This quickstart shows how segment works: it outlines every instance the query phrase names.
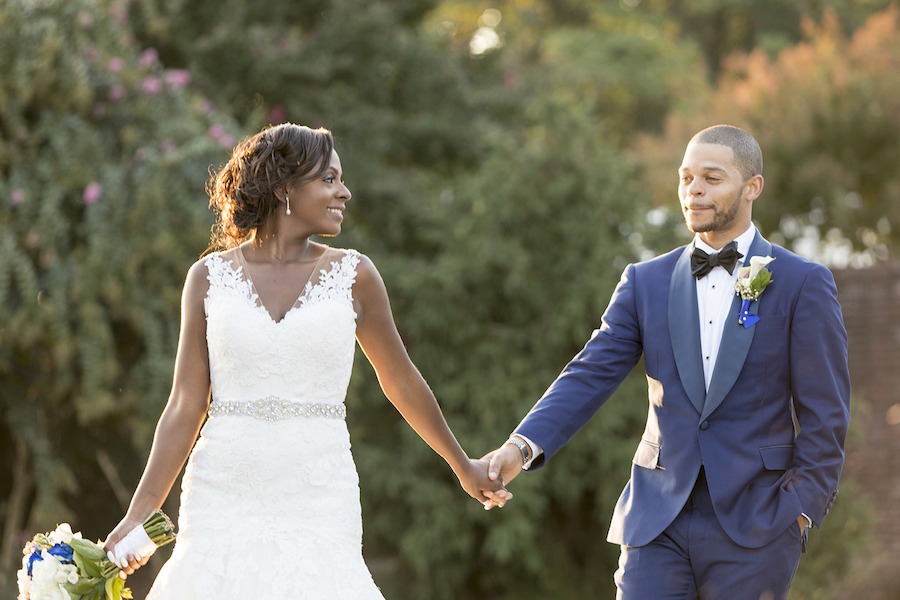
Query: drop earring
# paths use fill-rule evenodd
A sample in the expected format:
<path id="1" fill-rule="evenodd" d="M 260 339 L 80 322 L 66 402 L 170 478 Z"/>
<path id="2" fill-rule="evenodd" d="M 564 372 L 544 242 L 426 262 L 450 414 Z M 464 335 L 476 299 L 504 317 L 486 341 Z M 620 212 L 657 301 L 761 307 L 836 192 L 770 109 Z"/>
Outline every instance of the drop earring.
<path id="1" fill-rule="evenodd" d="M 286 195 L 285 199 L 286 203 L 286 215 L 291 215 L 291 213 L 289 201 L 289 197 Z"/>

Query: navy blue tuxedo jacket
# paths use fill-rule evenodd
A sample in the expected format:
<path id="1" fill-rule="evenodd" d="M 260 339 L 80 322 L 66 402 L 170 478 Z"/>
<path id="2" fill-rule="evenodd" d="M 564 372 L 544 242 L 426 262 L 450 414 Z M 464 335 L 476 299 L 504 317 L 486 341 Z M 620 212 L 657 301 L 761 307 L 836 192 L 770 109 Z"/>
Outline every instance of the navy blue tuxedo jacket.
<path id="1" fill-rule="evenodd" d="M 804 512 L 819 527 L 834 500 L 844 459 L 844 441 L 849 419 L 850 384 L 847 363 L 847 339 L 831 271 L 770 243 L 757 233 L 746 258 L 770 255 L 776 259 L 768 265 L 773 280 L 751 308 L 761 320 L 747 330 L 738 322 L 740 299 L 735 296 L 708 391 L 704 382 L 695 281 L 690 271 L 690 245 L 643 263 L 628 265 L 595 334 L 567 366 L 515 431 L 542 446 L 543 453 L 530 468 L 539 468 L 557 452 L 604 404 L 643 355 L 649 390 L 649 411 L 646 427 L 633 460 L 631 478 L 618 500 L 607 541 L 630 546 L 644 546 L 662 533 L 684 507 L 703 464 L 716 514 L 724 530 L 736 544 L 753 549 L 769 543 Z"/>

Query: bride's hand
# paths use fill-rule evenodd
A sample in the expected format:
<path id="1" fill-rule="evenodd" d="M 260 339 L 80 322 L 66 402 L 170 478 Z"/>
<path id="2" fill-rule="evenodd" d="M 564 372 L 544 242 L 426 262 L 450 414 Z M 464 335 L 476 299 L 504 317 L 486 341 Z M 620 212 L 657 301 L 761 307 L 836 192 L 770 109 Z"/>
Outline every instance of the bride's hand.
<path id="1" fill-rule="evenodd" d="M 104 550 L 108 552 L 113 552 L 116 544 L 120 541 L 131 531 L 136 527 L 144 525 L 143 523 L 127 516 L 110 532 L 103 545 Z M 124 557 L 126 563 L 119 574 L 120 578 L 124 579 L 149 561 L 150 555 L 139 557 L 130 554 L 122 557 L 116 556 L 117 562 L 121 562 Z"/>
<path id="2" fill-rule="evenodd" d="M 461 485 L 468 494 L 486 506 L 493 504 L 502 506 L 505 501 L 512 498 L 512 494 L 505 489 L 502 480 L 493 480 L 488 477 L 489 460 L 468 459 L 467 464 L 465 464 L 457 475 Z"/>

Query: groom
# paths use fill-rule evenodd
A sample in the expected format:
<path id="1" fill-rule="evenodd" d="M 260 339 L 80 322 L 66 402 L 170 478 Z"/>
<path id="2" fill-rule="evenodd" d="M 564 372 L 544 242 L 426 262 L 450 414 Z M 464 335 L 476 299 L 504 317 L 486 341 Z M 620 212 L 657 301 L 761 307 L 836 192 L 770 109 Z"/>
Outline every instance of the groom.
<path id="1" fill-rule="evenodd" d="M 850 398 L 846 334 L 831 272 L 765 240 L 751 223 L 751 206 L 763 190 L 762 155 L 755 138 L 740 129 L 725 125 L 707 128 L 690 139 L 680 168 L 678 192 L 687 226 L 696 234 L 691 244 L 649 261 L 627 267 L 593 336 L 561 373 L 503 446 L 490 454 L 489 476 L 507 483 L 523 469 L 534 470 L 544 465 L 604 404 L 643 355 L 649 390 L 649 417 L 633 461 L 631 477 L 616 505 L 607 540 L 622 547 L 616 578 L 617 598 L 628 600 L 749 600 L 784 599 L 806 543 L 808 525 L 820 526 L 835 498 L 843 462 Z M 746 310 L 760 319 L 739 322 L 742 301 L 734 290 L 739 268 L 769 255 L 771 282 Z M 508 496 L 498 492 L 485 506 L 501 506 Z"/>

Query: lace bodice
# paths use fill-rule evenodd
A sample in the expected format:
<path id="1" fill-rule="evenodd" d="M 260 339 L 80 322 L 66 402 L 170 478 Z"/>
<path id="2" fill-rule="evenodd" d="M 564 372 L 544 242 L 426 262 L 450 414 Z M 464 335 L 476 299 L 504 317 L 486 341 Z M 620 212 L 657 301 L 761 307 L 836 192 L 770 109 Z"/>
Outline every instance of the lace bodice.
<path id="1" fill-rule="evenodd" d="M 281 321 L 275 322 L 261 303 L 245 270 L 240 263 L 239 250 L 211 254 L 206 260 L 210 287 L 205 302 L 210 369 L 213 399 L 254 399 L 274 396 L 287 399 L 335 403 L 343 402 L 351 374 L 355 345 L 356 314 L 353 307 L 351 289 L 355 280 L 359 254 L 352 250 L 343 251 L 343 257 L 330 263 L 330 269 L 322 269 L 309 280 L 302 295 Z"/>

